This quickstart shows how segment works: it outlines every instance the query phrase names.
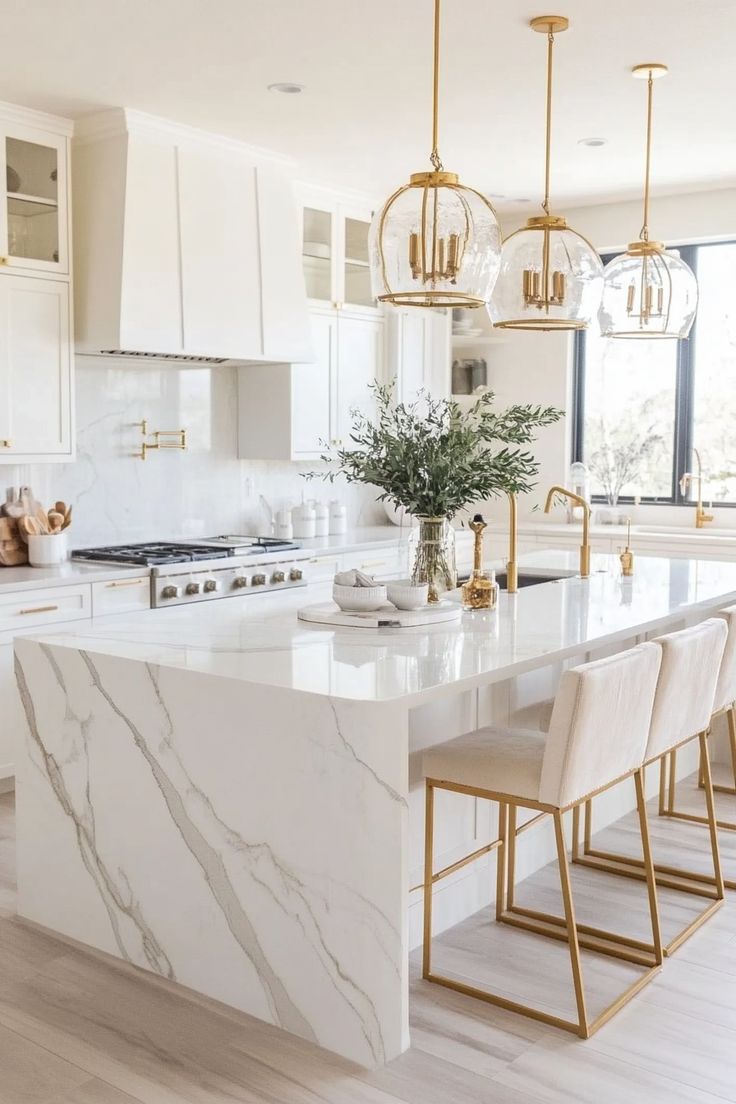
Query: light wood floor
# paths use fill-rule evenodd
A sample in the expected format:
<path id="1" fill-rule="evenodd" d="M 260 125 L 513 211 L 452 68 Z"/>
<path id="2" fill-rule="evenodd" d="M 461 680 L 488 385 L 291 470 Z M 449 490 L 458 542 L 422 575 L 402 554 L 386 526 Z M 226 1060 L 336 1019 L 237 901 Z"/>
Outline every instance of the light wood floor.
<path id="1" fill-rule="evenodd" d="M 379 1072 L 367 1073 L 308 1044 L 221 1007 L 203 1006 L 155 979 L 74 949 L 14 921 L 13 804 L 9 795 L 0 797 L 0 1104 L 222 1104 L 239 1100 L 248 1104 L 561 1104 L 710 1104 L 736 1100 L 736 896 L 667 963 L 661 975 L 596 1036 L 586 1042 L 421 981 L 415 962 L 412 986 L 412 1049 Z M 436 941 L 436 967 L 460 977 L 491 980 L 519 999 L 536 995 L 545 1008 L 571 1011 L 566 948 L 495 923 L 483 911 Z M 647 936 L 643 886 L 576 867 L 574 878 L 579 919 Z M 703 828 L 653 819 L 657 858 L 680 857 L 697 866 L 706 844 Z M 634 967 L 586 954 L 586 977 L 593 1011 L 630 977 Z M 547 868 L 519 887 L 519 902 L 552 910 L 559 907 L 554 868 Z M 692 914 L 693 899 L 663 891 L 661 898 L 665 935 Z M 636 853 L 636 838 L 630 817 L 600 835 L 603 843 Z M 736 833 L 722 834 L 726 875 L 736 879 Z M 721 812 L 736 820 L 736 799 L 722 797 Z M 691 786 L 687 802 L 697 804 L 700 796 Z"/>

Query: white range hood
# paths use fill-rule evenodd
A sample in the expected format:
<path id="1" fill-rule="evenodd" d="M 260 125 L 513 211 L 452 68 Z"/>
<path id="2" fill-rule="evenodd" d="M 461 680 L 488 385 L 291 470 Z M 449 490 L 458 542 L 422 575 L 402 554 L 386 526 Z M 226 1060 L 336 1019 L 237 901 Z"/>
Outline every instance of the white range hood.
<path id="1" fill-rule="evenodd" d="M 76 344 L 78 353 L 203 364 L 310 361 L 311 343 L 299 237 L 299 221 L 289 162 L 237 142 L 126 109 L 115 109 L 78 121 L 73 150 L 73 202 Z"/>

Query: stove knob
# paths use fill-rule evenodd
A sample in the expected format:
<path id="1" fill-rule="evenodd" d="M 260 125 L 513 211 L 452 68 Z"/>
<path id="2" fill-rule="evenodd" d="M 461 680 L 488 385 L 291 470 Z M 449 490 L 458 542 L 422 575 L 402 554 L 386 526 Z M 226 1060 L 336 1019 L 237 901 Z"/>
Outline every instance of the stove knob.
<path id="1" fill-rule="evenodd" d="M 163 587 L 162 594 L 163 599 L 170 599 L 179 597 L 180 593 L 180 587 L 173 585 L 168 585 Z"/>
<path id="2" fill-rule="evenodd" d="M 188 595 L 194 595 L 200 593 L 200 584 L 196 582 L 191 582 L 186 585 L 185 592 Z"/>
<path id="3" fill-rule="evenodd" d="M 263 574 L 254 574 L 251 581 L 252 586 L 261 586 L 266 584 L 266 576 Z"/>
<path id="4" fill-rule="evenodd" d="M 233 588 L 245 588 L 248 584 L 248 580 L 246 576 L 236 576 L 233 581 Z"/>
<path id="5" fill-rule="evenodd" d="M 285 571 L 277 571 L 273 573 L 271 580 L 273 584 L 277 584 L 285 582 Z"/>
<path id="6" fill-rule="evenodd" d="M 289 577 L 291 581 L 301 581 L 303 578 L 303 570 L 296 568 L 292 568 L 290 572 Z"/>
<path id="7" fill-rule="evenodd" d="M 220 589 L 220 582 L 214 579 L 209 579 L 204 582 L 204 589 L 203 587 L 205 593 L 211 593 L 216 591 Z"/>

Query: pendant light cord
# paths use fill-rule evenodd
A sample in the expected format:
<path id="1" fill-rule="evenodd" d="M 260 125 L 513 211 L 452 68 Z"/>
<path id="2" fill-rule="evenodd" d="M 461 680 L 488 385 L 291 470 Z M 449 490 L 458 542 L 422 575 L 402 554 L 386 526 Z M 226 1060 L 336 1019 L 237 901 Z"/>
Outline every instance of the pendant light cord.
<path id="1" fill-rule="evenodd" d="M 545 164 L 545 192 L 542 206 L 545 214 L 549 216 L 550 176 L 551 152 L 552 95 L 553 54 L 554 42 L 554 35 L 551 31 L 548 35 L 547 62 L 546 118 L 546 141 Z"/>
<path id="2" fill-rule="evenodd" d="M 647 84 L 647 120 L 646 143 L 645 176 L 643 217 L 643 223 L 640 233 L 641 241 L 649 241 L 649 229 L 648 225 L 649 215 L 650 181 L 652 126 L 653 102 L 653 77 L 650 69 Z"/>
<path id="3" fill-rule="evenodd" d="M 443 172 L 443 165 L 438 150 L 438 123 L 439 101 L 439 63 L 440 41 L 440 0 L 434 0 L 434 48 L 433 71 L 433 125 L 432 148 L 430 160 L 435 172 Z"/>

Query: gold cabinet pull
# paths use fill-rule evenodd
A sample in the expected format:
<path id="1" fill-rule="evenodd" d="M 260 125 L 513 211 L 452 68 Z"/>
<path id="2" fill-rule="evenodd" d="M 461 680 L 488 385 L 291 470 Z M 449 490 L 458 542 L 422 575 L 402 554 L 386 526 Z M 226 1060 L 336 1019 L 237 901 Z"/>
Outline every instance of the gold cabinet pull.
<path id="1" fill-rule="evenodd" d="M 376 567 L 385 566 L 388 560 L 380 559 L 382 560 L 374 560 L 362 562 L 360 566 L 362 570 L 371 567 Z"/>
<path id="2" fill-rule="evenodd" d="M 140 585 L 144 584 L 149 581 L 144 578 L 135 578 L 135 579 L 111 581 L 106 584 L 106 588 L 115 588 Z"/>
<path id="3" fill-rule="evenodd" d="M 6 256 L 0 256 L 0 265 L 7 265 L 8 261 L 8 257 Z"/>
<path id="4" fill-rule="evenodd" d="M 45 606 L 22 609 L 18 612 L 22 615 L 36 614 L 39 613 L 56 611 L 59 609 L 59 605 L 47 605 Z"/>
<path id="5" fill-rule="evenodd" d="M 11 448 L 13 445 L 13 441 L 10 439 L 0 439 L 0 447 L 5 448 Z"/>

